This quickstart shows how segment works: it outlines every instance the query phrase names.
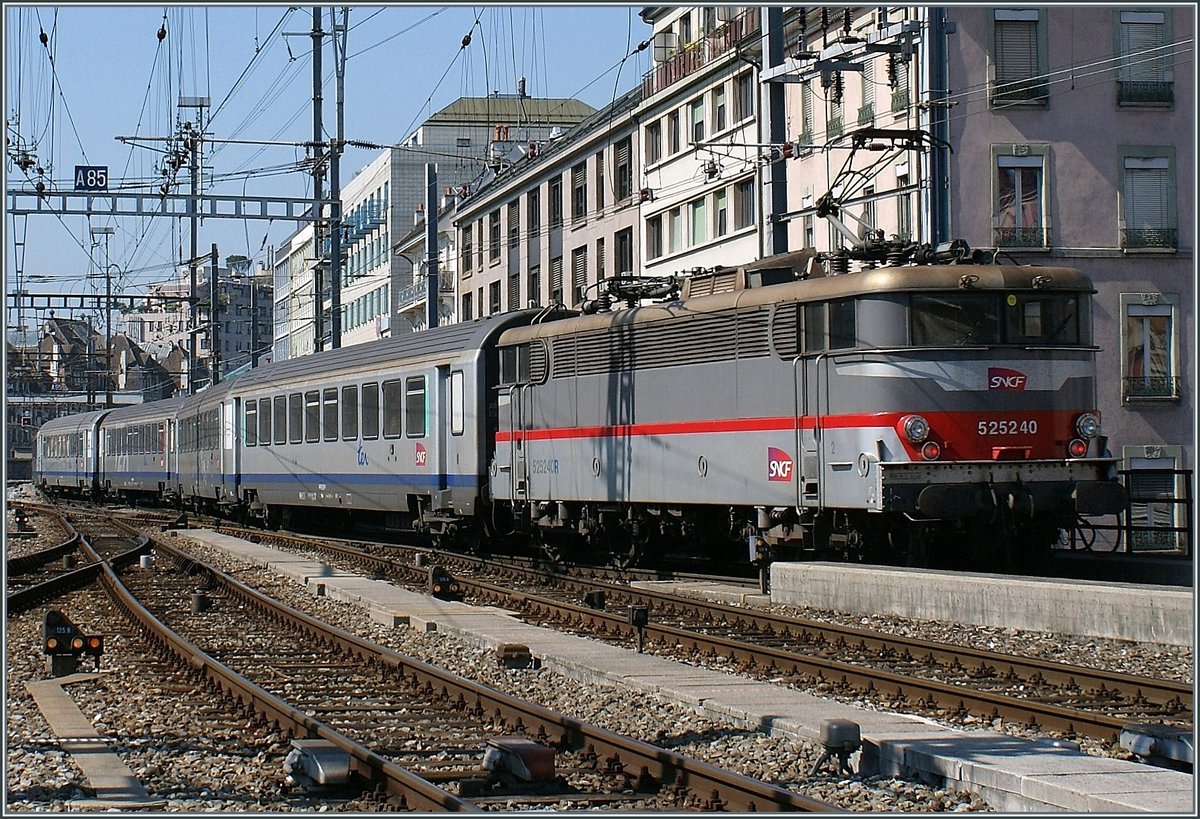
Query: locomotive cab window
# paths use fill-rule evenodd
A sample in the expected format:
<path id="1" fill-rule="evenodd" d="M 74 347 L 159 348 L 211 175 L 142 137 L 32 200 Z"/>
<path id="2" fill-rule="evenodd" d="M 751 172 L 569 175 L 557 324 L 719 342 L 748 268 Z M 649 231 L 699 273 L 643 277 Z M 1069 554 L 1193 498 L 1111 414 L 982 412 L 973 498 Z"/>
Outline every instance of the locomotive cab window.
<path id="1" fill-rule="evenodd" d="M 426 376 L 420 376 L 407 379 L 405 387 L 405 409 L 407 433 L 409 438 L 421 438 L 426 436 L 426 409 L 425 405 L 426 391 Z"/>
<path id="2" fill-rule="evenodd" d="M 1074 345 L 1080 343 L 1080 325 L 1078 311 L 1078 297 L 1066 294 L 1009 294 L 1005 300 L 1005 339 L 1008 343 L 1023 344 L 1063 344 Z"/>
<path id="3" fill-rule="evenodd" d="M 1000 320 L 997 297 L 987 294 L 943 293 L 945 294 L 913 295 L 910 305 L 910 337 L 912 345 L 979 345 L 1000 343 Z"/>
<path id="4" fill-rule="evenodd" d="M 825 338 L 825 328 L 826 324 L 825 303 L 810 303 L 803 306 L 803 348 L 806 353 L 818 352 L 826 349 Z"/>
<path id="5" fill-rule="evenodd" d="M 829 349 L 846 349 L 855 347 L 857 342 L 855 299 L 844 299 L 828 303 Z"/>
<path id="6" fill-rule="evenodd" d="M 382 386 L 383 398 L 383 438 L 395 438 L 400 437 L 402 430 L 403 402 L 403 386 L 401 380 L 384 381 Z"/>

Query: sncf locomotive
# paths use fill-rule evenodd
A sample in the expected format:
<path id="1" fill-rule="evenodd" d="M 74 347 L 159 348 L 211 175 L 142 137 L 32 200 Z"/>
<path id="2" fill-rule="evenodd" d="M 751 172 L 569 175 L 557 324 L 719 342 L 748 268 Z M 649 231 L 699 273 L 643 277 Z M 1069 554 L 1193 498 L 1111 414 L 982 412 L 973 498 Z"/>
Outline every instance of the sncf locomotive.
<path id="1" fill-rule="evenodd" d="M 35 455 L 35 479 L 43 489 L 151 498 L 282 525 L 314 514 L 325 522 L 416 530 L 467 548 L 533 544 L 555 557 L 595 551 L 627 564 L 669 552 L 757 561 L 814 557 L 946 565 L 1014 565 L 1044 556 L 1061 533 L 1125 508 L 1097 411 L 1090 281 L 1070 268 L 983 264 L 902 265 L 832 276 L 809 276 L 802 252 L 694 275 L 620 310 L 602 296 L 580 310 L 522 310 L 264 366 L 186 398 L 56 419 L 42 427 Z"/>

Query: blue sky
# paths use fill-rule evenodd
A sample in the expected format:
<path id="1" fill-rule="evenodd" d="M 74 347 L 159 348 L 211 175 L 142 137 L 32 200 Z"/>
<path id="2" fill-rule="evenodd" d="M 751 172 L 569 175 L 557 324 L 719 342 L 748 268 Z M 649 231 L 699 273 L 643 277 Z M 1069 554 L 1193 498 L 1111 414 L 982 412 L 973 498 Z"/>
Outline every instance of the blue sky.
<path id="1" fill-rule="evenodd" d="M 69 190 L 75 164 L 108 165 L 113 185 L 158 177 L 160 153 L 118 142 L 116 136 L 164 136 L 175 130 L 179 95 L 211 97 L 211 133 L 218 139 L 300 142 L 312 137 L 311 7 L 263 6 L 5 6 L 5 112 L 10 145 L 19 136 L 56 184 Z M 532 96 L 576 97 L 598 108 L 634 85 L 649 68 L 649 49 L 622 61 L 651 31 L 638 15 L 641 6 L 351 6 L 345 79 L 345 137 L 388 144 L 460 96 L 515 92 L 519 76 Z M 5 289 L 14 290 L 15 242 L 24 237 L 26 290 L 89 293 L 91 227 L 113 226 L 108 258 L 126 272 L 117 292 L 142 292 L 147 283 L 168 278 L 172 264 L 190 249 L 187 228 L 167 219 L 30 216 L 23 225 L 5 213 Z M 303 156 L 303 147 L 228 145 L 213 146 L 214 191 L 227 194 L 308 195 L 312 182 L 306 174 L 283 171 Z M 202 224 L 198 242 L 202 254 L 216 241 L 222 258 L 235 252 L 259 258 L 264 235 L 275 244 L 292 232 L 295 224 L 211 219 Z M 333 60 L 327 37 L 323 55 L 325 127 L 331 136 L 335 130 Z M 348 148 L 341 166 L 345 181 L 377 152 Z M 25 175 L 9 160 L 4 171 L 7 183 L 25 182 Z M 323 7 L 323 28 L 329 29 L 328 7 Z M 38 42 L 43 29 L 51 49 Z"/>

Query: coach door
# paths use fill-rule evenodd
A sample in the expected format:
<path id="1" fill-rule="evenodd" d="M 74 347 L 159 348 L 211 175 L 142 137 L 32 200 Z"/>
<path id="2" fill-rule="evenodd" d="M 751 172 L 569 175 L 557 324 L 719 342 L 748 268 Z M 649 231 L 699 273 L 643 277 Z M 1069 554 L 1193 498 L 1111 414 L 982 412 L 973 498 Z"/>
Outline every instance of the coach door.
<path id="1" fill-rule="evenodd" d="M 218 484 L 221 488 L 221 496 L 225 498 L 235 498 L 237 493 L 236 479 L 237 475 L 237 457 L 235 419 L 238 415 L 236 409 L 240 403 L 239 399 L 231 397 L 221 403 L 220 475 L 218 477 Z"/>

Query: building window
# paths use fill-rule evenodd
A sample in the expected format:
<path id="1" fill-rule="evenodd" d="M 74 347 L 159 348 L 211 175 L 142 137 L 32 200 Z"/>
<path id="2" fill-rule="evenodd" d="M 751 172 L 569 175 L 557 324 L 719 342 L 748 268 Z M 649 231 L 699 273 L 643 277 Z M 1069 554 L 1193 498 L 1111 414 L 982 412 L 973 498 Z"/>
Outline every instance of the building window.
<path id="1" fill-rule="evenodd" d="M 1040 39 L 1041 35 L 1039 13 L 1037 9 L 995 9 L 994 14 L 994 48 L 993 53 L 994 75 L 991 97 L 992 105 L 1029 104 L 1045 105 L 1049 94 Z"/>
<path id="2" fill-rule="evenodd" d="M 1125 402 L 1142 399 L 1179 399 L 1179 386 L 1177 372 L 1177 325 L 1176 316 L 1178 297 L 1172 294 L 1146 293 L 1142 294 L 1121 294 L 1120 299 L 1123 317 L 1121 342 L 1122 348 L 1122 397 Z"/>
<path id="3" fill-rule="evenodd" d="M 662 127 L 661 120 L 657 120 L 648 125 L 645 132 L 645 150 L 646 164 L 651 165 L 660 161 L 662 148 Z"/>
<path id="4" fill-rule="evenodd" d="M 535 265 L 530 267 L 528 275 L 528 287 L 527 294 L 531 306 L 541 306 L 540 265 Z"/>
<path id="5" fill-rule="evenodd" d="M 728 233 L 729 225 L 728 202 L 728 194 L 727 189 L 723 188 L 714 193 L 713 233 L 715 239 L 724 236 Z"/>
<path id="6" fill-rule="evenodd" d="M 583 220 L 587 213 L 587 191 L 586 162 L 575 165 L 571 170 L 572 204 L 571 212 L 573 221 Z"/>
<path id="7" fill-rule="evenodd" d="M 520 309 L 521 305 L 520 300 L 520 273 L 511 273 L 508 278 L 508 302 L 510 311 Z"/>
<path id="8" fill-rule="evenodd" d="M 627 228 L 615 233 L 616 252 L 615 263 L 617 275 L 625 275 L 633 273 L 634 269 L 633 250 L 633 235 L 632 228 Z"/>
<path id="9" fill-rule="evenodd" d="M 996 216 L 994 244 L 999 247 L 1017 247 L 1038 248 L 1047 247 L 1046 223 L 1044 211 L 1044 155 L 1027 155 L 1023 156 L 996 156 Z"/>
<path id="10" fill-rule="evenodd" d="M 755 92 L 754 81 L 752 73 L 748 71 L 737 76 L 734 81 L 735 95 L 734 101 L 735 109 L 734 113 L 736 121 L 742 121 L 755 115 Z"/>
<path id="11" fill-rule="evenodd" d="M 624 201 L 632 195 L 633 170 L 632 165 L 632 137 L 627 136 L 616 143 L 615 152 L 616 198 L 618 202 Z"/>
<path id="12" fill-rule="evenodd" d="M 1178 233 L 1175 221 L 1174 188 L 1172 156 L 1126 155 L 1122 157 L 1121 219 L 1121 245 L 1123 249 L 1153 249 L 1173 251 L 1177 247 Z M 1138 153 L 1147 153 L 1144 148 Z"/>
<path id="13" fill-rule="evenodd" d="M 874 69 L 874 60 L 867 59 L 862 63 L 861 82 L 861 97 L 862 103 L 857 116 L 858 125 L 868 125 L 874 120 L 874 94 L 875 90 Z"/>
<path id="14" fill-rule="evenodd" d="M 868 186 L 864 188 L 863 194 L 865 199 L 863 203 L 861 220 L 866 224 L 860 225 L 860 232 L 865 239 L 867 232 L 875 231 L 876 223 L 876 203 L 874 199 L 875 190 L 874 186 Z"/>
<path id="15" fill-rule="evenodd" d="M 508 246 L 510 249 L 517 248 L 519 244 L 520 234 L 518 202 L 514 201 L 507 206 L 507 220 Z"/>
<path id="16" fill-rule="evenodd" d="M 596 280 L 600 281 L 604 279 L 606 275 L 605 250 L 605 238 L 598 238 L 596 242 Z"/>
<path id="17" fill-rule="evenodd" d="M 667 118 L 668 126 L 668 144 L 669 154 L 673 155 L 677 153 L 681 150 L 680 111 L 677 109 L 668 114 Z"/>
<path id="18" fill-rule="evenodd" d="M 571 294 L 574 303 L 578 303 L 582 298 L 583 291 L 587 283 L 587 258 L 588 250 L 586 245 L 572 250 L 572 285 Z"/>
<path id="19" fill-rule="evenodd" d="M 1118 51 L 1120 58 L 1118 73 L 1118 103 L 1123 106 L 1170 106 L 1173 102 L 1173 86 L 1168 45 L 1167 15 L 1160 11 L 1120 11 L 1118 26 Z"/>
<path id="20" fill-rule="evenodd" d="M 910 99 L 909 94 L 909 62 L 905 60 L 893 57 L 895 66 L 894 83 L 892 87 L 890 109 L 892 113 L 899 115 L 907 112 Z"/>
<path id="21" fill-rule="evenodd" d="M 551 229 L 562 226 L 563 220 L 562 181 L 561 176 L 557 176 L 550 182 L 549 189 L 549 224 Z"/>
<path id="22" fill-rule="evenodd" d="M 691 141 L 696 144 L 703 143 L 705 136 L 705 125 L 704 102 L 702 97 L 695 100 L 690 103 L 691 125 Z"/>
<path id="23" fill-rule="evenodd" d="M 898 174 L 896 182 L 899 191 L 897 197 L 897 227 L 896 234 L 899 239 L 905 241 L 911 241 L 913 237 L 912 219 L 913 215 L 913 195 L 911 191 L 905 190 L 909 185 L 909 178 L 907 174 Z"/>
<path id="24" fill-rule="evenodd" d="M 1129 494 L 1129 552 L 1178 551 L 1185 542 L 1180 534 L 1188 529 L 1187 507 L 1189 495 L 1185 482 L 1187 473 L 1179 469 L 1183 449 L 1175 445 L 1128 445 L 1121 448 L 1128 470 L 1125 483 Z"/>
<path id="25" fill-rule="evenodd" d="M 702 244 L 706 242 L 708 238 L 707 233 L 707 215 L 706 202 L 704 197 L 690 202 L 691 224 L 691 244 L 694 246 Z"/>
<path id="26" fill-rule="evenodd" d="M 813 91 L 809 81 L 802 84 L 801 95 L 801 133 L 799 141 L 803 143 L 812 143 L 814 134 L 813 107 Z"/>
<path id="27" fill-rule="evenodd" d="M 807 214 L 802 218 L 803 232 L 803 240 L 805 248 L 815 248 L 815 216 L 812 214 Z"/>
<path id="28" fill-rule="evenodd" d="M 734 191 L 735 231 L 755 224 L 755 212 L 754 179 L 748 179 L 736 184 Z"/>
<path id="29" fill-rule="evenodd" d="M 499 260 L 500 254 L 501 240 L 500 213 L 498 209 L 489 214 L 488 218 L 489 230 L 489 259 L 494 262 Z"/>
<path id="30" fill-rule="evenodd" d="M 552 257 L 550 264 L 550 299 L 552 304 L 559 304 L 563 303 L 563 260 L 562 256 Z"/>
<path id="31" fill-rule="evenodd" d="M 595 153 L 595 159 L 596 209 L 598 213 L 605 207 L 606 201 L 605 195 L 606 187 L 604 150 Z"/>
<path id="32" fill-rule="evenodd" d="M 502 312 L 501 297 L 501 281 L 494 281 L 489 284 L 489 302 L 488 300 L 489 315 L 494 315 Z"/>
<path id="33" fill-rule="evenodd" d="M 529 190 L 526 196 L 527 208 L 527 231 L 528 235 L 531 239 L 540 235 L 541 218 L 540 197 L 540 188 L 536 188 Z"/>
<path id="34" fill-rule="evenodd" d="M 683 232 L 682 219 L 682 210 L 679 206 L 669 210 L 668 235 L 668 244 L 669 252 L 673 254 L 679 252 L 682 248 L 682 236 Z"/>
<path id="35" fill-rule="evenodd" d="M 726 87 L 725 83 L 720 83 L 712 92 L 712 112 L 713 120 L 712 127 L 713 133 L 718 133 L 724 130 L 728 125 L 726 93 Z"/>
<path id="36" fill-rule="evenodd" d="M 657 216 L 650 216 L 646 223 L 646 258 L 653 260 L 662 256 L 662 213 Z"/>

